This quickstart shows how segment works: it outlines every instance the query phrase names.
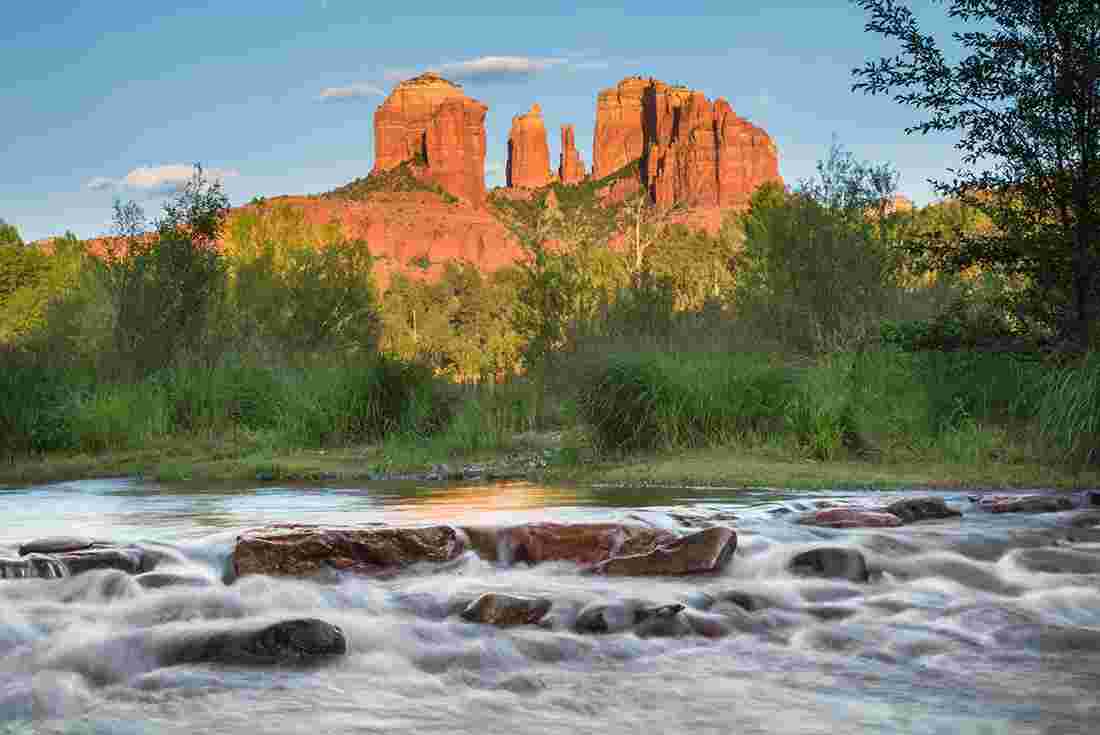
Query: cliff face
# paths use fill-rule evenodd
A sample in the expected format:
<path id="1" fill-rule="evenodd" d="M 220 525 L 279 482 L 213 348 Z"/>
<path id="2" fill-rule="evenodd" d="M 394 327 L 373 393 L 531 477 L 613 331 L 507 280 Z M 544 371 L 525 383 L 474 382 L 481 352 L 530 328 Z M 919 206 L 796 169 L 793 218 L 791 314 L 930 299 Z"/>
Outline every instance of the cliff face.
<path id="1" fill-rule="evenodd" d="M 508 156 L 506 173 L 507 187 L 538 188 L 548 185 L 551 179 L 547 133 L 539 104 L 534 104 L 528 113 L 513 118 L 508 144 Z"/>
<path id="2" fill-rule="evenodd" d="M 486 142 L 484 122 L 488 107 L 464 94 L 460 86 L 431 73 L 427 73 L 398 85 L 375 113 L 375 163 L 372 173 L 385 171 L 411 160 L 421 171 L 422 176 L 476 207 L 482 205 L 485 199 L 484 168 Z"/>
<path id="3" fill-rule="evenodd" d="M 609 175 L 634 160 L 642 159 L 642 179 L 652 200 L 662 206 L 680 204 L 690 207 L 742 207 L 760 184 L 780 180 L 776 148 L 767 133 L 736 115 L 726 100 L 720 98 L 712 103 L 703 93 L 680 87 L 673 87 L 657 80 L 632 77 L 623 80 L 615 88 L 602 91 L 597 100 L 597 120 L 593 143 L 593 176 L 599 178 Z"/>
<path id="4" fill-rule="evenodd" d="M 561 125 L 561 150 L 558 173 L 559 179 L 562 184 L 571 185 L 577 184 L 583 181 L 586 175 L 584 163 L 575 146 L 575 131 L 573 125 Z"/>

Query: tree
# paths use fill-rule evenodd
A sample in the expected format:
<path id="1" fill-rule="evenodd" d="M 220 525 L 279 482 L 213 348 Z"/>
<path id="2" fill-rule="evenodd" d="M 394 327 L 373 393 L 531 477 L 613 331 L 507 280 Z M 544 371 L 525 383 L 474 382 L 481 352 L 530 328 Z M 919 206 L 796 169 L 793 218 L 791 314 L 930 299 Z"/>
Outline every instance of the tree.
<path id="1" fill-rule="evenodd" d="M 683 206 L 658 207 L 651 202 L 647 191 L 643 189 L 625 201 L 619 213 L 619 227 L 626 237 L 629 249 L 629 259 L 628 266 L 632 281 L 636 285 L 641 282 L 642 274 L 646 267 L 646 259 L 650 249 L 664 238 L 678 215 L 683 212 Z"/>
<path id="2" fill-rule="evenodd" d="M 20 236 L 17 228 L 13 225 L 9 224 L 0 217 L 0 247 L 9 246 L 22 246 L 23 242 Z"/>
<path id="3" fill-rule="evenodd" d="M 961 25 L 951 36 L 958 48 L 946 49 L 936 38 L 923 32 L 913 12 L 898 0 L 854 0 L 868 15 L 867 30 L 900 43 L 901 52 L 854 69 L 855 89 L 872 95 L 891 94 L 895 101 L 921 111 L 922 117 L 906 133 L 956 132 L 963 163 L 950 180 L 933 182 L 939 193 L 962 200 L 989 215 L 995 227 L 988 233 L 929 239 L 918 246 L 943 268 L 959 271 L 975 266 L 1019 278 L 1022 284 L 1017 304 L 1020 316 L 1078 349 L 1097 346 L 1100 311 L 1100 74 L 1100 4 L 1093 0 L 940 0 L 950 18 Z"/>
<path id="4" fill-rule="evenodd" d="M 195 353 L 201 349 L 211 307 L 219 290 L 224 284 L 225 266 L 216 245 L 230 205 L 219 182 L 207 181 L 200 166 L 196 167 L 195 174 L 178 195 L 165 204 L 161 218 L 155 222 L 153 231 L 147 233 L 142 210 L 134 203 L 115 205 L 115 226 L 119 236 L 109 242 L 101 270 L 112 302 L 114 339 L 119 371 L 138 378 L 165 366 L 184 353 Z"/>

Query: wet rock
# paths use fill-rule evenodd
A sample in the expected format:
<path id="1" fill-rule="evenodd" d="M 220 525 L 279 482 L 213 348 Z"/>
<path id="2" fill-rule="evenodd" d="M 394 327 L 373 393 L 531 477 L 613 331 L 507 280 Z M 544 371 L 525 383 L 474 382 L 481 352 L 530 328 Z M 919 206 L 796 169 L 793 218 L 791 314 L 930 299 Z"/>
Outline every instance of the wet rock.
<path id="1" fill-rule="evenodd" d="M 45 554 L 51 554 L 78 551 L 90 548 L 95 542 L 91 539 L 80 537 L 47 537 L 27 542 L 19 547 L 20 556 L 36 553 Z"/>
<path id="2" fill-rule="evenodd" d="M 135 581 L 135 577 L 124 571 L 112 569 L 99 569 L 66 579 L 61 583 L 57 598 L 66 603 L 79 602 L 104 603 L 124 599 L 131 599 L 141 594 L 141 589 Z"/>
<path id="3" fill-rule="evenodd" d="M 1093 544 L 1100 543 L 1100 528 L 1085 528 L 1081 529 L 1075 529 L 1068 532 L 1065 539 L 1071 543 L 1084 543 Z"/>
<path id="4" fill-rule="evenodd" d="M 878 511 L 864 510 L 849 508 L 831 508 L 805 514 L 797 518 L 796 522 L 803 525 L 808 525 L 835 528 L 865 528 L 894 527 L 902 525 L 902 519 L 891 513 Z"/>
<path id="5" fill-rule="evenodd" d="M 247 532 L 238 537 L 232 556 L 233 568 L 237 576 L 260 574 L 276 576 L 309 576 L 332 570 L 361 574 L 387 574 L 421 562 L 442 563 L 452 561 L 460 556 L 464 548 L 463 540 L 454 529 L 446 526 L 402 528 L 329 528 L 293 526 L 270 528 Z"/>
<path id="6" fill-rule="evenodd" d="M 981 498 L 978 502 L 979 508 L 994 513 L 1006 513 L 1013 512 L 1036 513 L 1059 512 L 1073 509 L 1074 503 L 1068 496 L 1050 495 L 991 496 Z"/>
<path id="7" fill-rule="evenodd" d="M 172 665 L 186 663 L 217 663 L 253 666 L 288 665 L 308 665 L 346 654 L 348 645 L 345 635 L 339 627 L 315 618 L 308 618 L 278 622 L 257 630 L 231 630 L 182 640 L 162 651 L 161 665 Z"/>
<path id="8" fill-rule="evenodd" d="M 660 544 L 674 541 L 678 537 L 670 531 L 634 524 L 607 523 L 565 524 L 547 522 L 500 528 L 470 527 L 463 528 L 472 548 L 483 558 L 492 561 L 534 564 L 557 561 L 566 561 L 584 565 L 598 564 L 615 556 L 639 554 L 653 550 Z"/>
<path id="9" fill-rule="evenodd" d="M 896 516 L 906 523 L 961 517 L 961 512 L 947 505 L 943 498 L 935 497 L 920 497 L 900 500 L 886 506 L 883 510 Z"/>
<path id="10" fill-rule="evenodd" d="M 995 632 L 993 637 L 996 642 L 1005 646 L 1030 649 L 1051 654 L 1070 652 L 1077 654 L 1100 652 L 1100 630 L 1092 628 L 1043 624 L 1025 624 L 1008 626 Z"/>
<path id="11" fill-rule="evenodd" d="M 719 571 L 727 565 L 736 550 L 738 536 L 731 528 L 713 527 L 682 537 L 642 554 L 617 556 L 597 565 L 593 571 L 602 574 L 617 576 L 683 575 L 711 573 Z"/>
<path id="12" fill-rule="evenodd" d="M 704 612 L 697 610 L 688 610 L 683 613 L 683 619 L 695 634 L 708 638 L 722 638 L 738 630 L 728 618 L 722 615 Z"/>
<path id="13" fill-rule="evenodd" d="M 710 609 L 715 603 L 729 603 L 747 612 L 751 612 L 771 607 L 774 603 L 763 596 L 736 589 L 713 591 L 707 593 L 714 602 L 705 609 Z"/>
<path id="14" fill-rule="evenodd" d="M 148 569 L 143 551 L 137 547 L 126 547 L 100 546 L 98 544 L 90 548 L 78 551 L 55 554 L 55 558 L 63 563 L 71 575 L 78 575 L 89 571 L 113 569 L 131 574 L 137 574 Z"/>
<path id="15" fill-rule="evenodd" d="M 588 633 L 612 633 L 625 631 L 642 626 L 641 631 L 648 635 L 658 635 L 663 623 L 677 617 L 685 609 L 684 605 L 677 603 L 655 605 L 639 600 L 630 599 L 607 603 L 592 603 L 581 610 L 573 626 L 577 632 Z"/>
<path id="16" fill-rule="evenodd" d="M 67 575 L 67 571 L 59 561 L 51 556 L 31 553 L 19 558 L 6 558 L 0 557 L 0 579 L 54 579 L 63 577 Z"/>
<path id="17" fill-rule="evenodd" d="M 635 611 L 635 634 L 641 637 L 678 637 L 691 634 L 694 629 L 681 613 L 685 610 L 684 605 L 674 604 L 648 608 L 643 608 Z"/>
<path id="18" fill-rule="evenodd" d="M 137 575 L 133 580 L 144 589 L 156 589 L 172 587 L 204 588 L 212 585 L 211 580 L 203 576 L 166 572 L 157 572 L 153 571 Z"/>
<path id="19" fill-rule="evenodd" d="M 1070 519 L 1069 525 L 1074 528 L 1087 528 L 1100 527 L 1100 511 L 1090 511 L 1077 514 Z"/>
<path id="20" fill-rule="evenodd" d="M 487 593 L 480 596 L 463 610 L 461 617 L 467 621 L 504 627 L 537 624 L 549 611 L 553 603 L 547 598 L 536 598 L 494 593 Z"/>
<path id="21" fill-rule="evenodd" d="M 1046 548 L 1022 549 L 1014 552 L 1014 560 L 1022 567 L 1030 571 L 1052 574 L 1100 574 L 1100 555 L 1085 553 L 1063 549 Z"/>
<path id="22" fill-rule="evenodd" d="M 797 554 L 788 564 L 788 569 L 796 575 L 844 579 L 855 582 L 866 582 L 869 578 L 869 573 L 865 558 L 862 553 L 854 549 L 835 547 L 822 547 Z"/>

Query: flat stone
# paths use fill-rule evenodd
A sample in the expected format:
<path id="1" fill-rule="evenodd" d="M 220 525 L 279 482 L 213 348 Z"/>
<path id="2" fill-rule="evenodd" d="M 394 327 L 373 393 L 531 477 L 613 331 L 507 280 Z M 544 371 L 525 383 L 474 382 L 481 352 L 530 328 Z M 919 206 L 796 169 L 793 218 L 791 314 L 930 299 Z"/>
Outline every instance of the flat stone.
<path id="1" fill-rule="evenodd" d="M 232 630 L 186 637 L 161 650 L 161 664 L 166 666 L 187 663 L 216 663 L 253 666 L 288 665 L 308 665 L 346 654 L 348 646 L 346 638 L 341 628 L 318 619 L 309 618 L 283 621 L 255 630 Z"/>
<path id="2" fill-rule="evenodd" d="M 391 573 L 418 563 L 441 563 L 453 561 L 463 553 L 464 541 L 454 529 L 447 526 L 396 528 L 329 528 L 302 526 L 270 528 L 247 532 L 238 537 L 232 556 L 233 566 L 236 575 L 262 574 L 276 576 L 310 576 L 333 570 L 359 574 L 380 574 Z"/>
<path id="3" fill-rule="evenodd" d="M 836 528 L 869 528 L 896 527 L 903 524 L 902 519 L 892 513 L 870 510 L 865 510 L 850 508 L 830 508 L 801 515 L 796 520 L 798 524 Z"/>
<path id="4" fill-rule="evenodd" d="M 94 570 L 112 569 L 125 572 L 129 574 L 137 574 L 146 570 L 143 551 L 136 547 L 94 547 L 84 550 L 55 554 L 54 558 L 63 563 L 71 576 Z"/>
<path id="5" fill-rule="evenodd" d="M 153 571 L 137 575 L 134 579 L 143 589 L 157 589 L 169 587 L 204 588 L 211 586 L 212 582 L 208 578 L 196 575 L 189 575 L 166 572 L 157 572 Z"/>
<path id="6" fill-rule="evenodd" d="M 19 551 L 20 556 L 35 553 L 52 554 L 84 550 L 93 546 L 95 542 L 91 539 L 80 537 L 49 537 L 36 539 L 21 545 Z"/>
<path id="7" fill-rule="evenodd" d="M 494 593 L 486 593 L 477 598 L 462 611 L 461 616 L 466 621 L 505 627 L 537 624 L 549 611 L 553 603 L 547 598 L 536 598 Z"/>
<path id="8" fill-rule="evenodd" d="M 508 527 L 466 527 L 462 529 L 470 544 L 480 557 L 493 562 L 538 564 L 548 562 L 570 562 L 585 566 L 594 565 L 614 557 L 649 552 L 661 544 L 675 541 L 678 537 L 670 531 L 637 524 L 613 523 L 589 523 L 567 524 L 545 522 Z"/>
<path id="9" fill-rule="evenodd" d="M 979 507 L 993 513 L 1004 513 L 1013 512 L 1036 513 L 1058 512 L 1071 510 L 1075 507 L 1071 498 L 1065 496 L 1049 494 L 1051 495 L 991 496 L 981 498 L 978 502 Z"/>
<path id="10" fill-rule="evenodd" d="M 647 553 L 615 557 L 599 564 L 593 569 L 596 573 L 618 576 L 686 575 L 713 573 L 721 570 L 729 563 L 737 547 L 737 533 L 731 529 L 722 527 L 713 527 L 678 538 Z"/>
<path id="11" fill-rule="evenodd" d="M 937 497 L 920 497 L 899 500 L 887 505 L 883 510 L 896 516 L 906 523 L 910 523 L 928 520 L 936 520 L 961 517 L 962 513 L 958 510 L 948 506 L 943 498 Z"/>
<path id="12" fill-rule="evenodd" d="M 837 547 L 822 547 L 797 554 L 788 564 L 788 568 L 792 573 L 803 576 L 812 576 L 828 578 L 845 579 L 855 582 L 865 582 L 870 578 L 865 558 L 859 550 Z"/>

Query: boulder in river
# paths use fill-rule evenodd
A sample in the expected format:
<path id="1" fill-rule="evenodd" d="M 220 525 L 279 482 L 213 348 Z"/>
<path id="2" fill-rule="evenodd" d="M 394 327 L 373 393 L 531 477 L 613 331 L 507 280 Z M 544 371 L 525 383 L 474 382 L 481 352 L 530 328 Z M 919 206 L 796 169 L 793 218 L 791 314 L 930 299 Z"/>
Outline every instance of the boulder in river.
<path id="1" fill-rule="evenodd" d="M 90 548 L 95 544 L 94 540 L 82 537 L 49 537 L 37 539 L 20 545 L 19 552 L 21 556 L 35 553 L 52 554 L 79 551 Z"/>
<path id="2" fill-rule="evenodd" d="M 737 547 L 737 533 L 731 529 L 723 527 L 712 527 L 673 540 L 644 553 L 614 557 L 597 565 L 593 569 L 596 573 L 619 576 L 686 575 L 711 573 L 719 571 L 728 564 Z"/>
<path id="3" fill-rule="evenodd" d="M 853 508 L 830 508 L 811 512 L 800 516 L 796 520 L 798 524 L 836 528 L 869 528 L 894 527 L 902 525 L 902 519 L 890 512 Z"/>
<path id="4" fill-rule="evenodd" d="M 896 516 L 906 523 L 910 523 L 928 520 L 935 520 L 961 517 L 962 513 L 956 509 L 948 506 L 943 498 L 937 497 L 918 497 L 899 500 L 886 506 L 883 510 Z"/>
<path id="5" fill-rule="evenodd" d="M 496 593 L 486 593 L 477 598 L 462 611 L 461 616 L 466 621 L 505 627 L 536 624 L 548 613 L 553 603 L 547 598 L 537 598 Z"/>
<path id="6" fill-rule="evenodd" d="M 472 547 L 482 558 L 492 561 L 535 564 L 547 562 L 563 561 L 586 565 L 594 565 L 616 556 L 633 555 L 650 551 L 659 545 L 677 540 L 677 536 L 670 531 L 637 524 L 609 523 L 587 523 L 569 524 L 542 522 L 501 528 L 471 527 L 463 529 Z"/>
<path id="7" fill-rule="evenodd" d="M 840 547 L 821 547 L 802 552 L 793 557 L 787 566 L 790 571 L 801 576 L 814 576 L 828 578 L 845 579 L 855 582 L 866 582 L 870 577 L 865 557 L 858 550 Z"/>
<path id="8" fill-rule="evenodd" d="M 1074 506 L 1072 499 L 1066 496 L 1051 494 L 1041 495 L 1012 495 L 990 496 L 983 497 L 978 500 L 978 504 L 981 509 L 994 513 L 1022 512 L 1027 513 L 1042 513 L 1072 510 Z"/>
<path id="9" fill-rule="evenodd" d="M 452 561 L 464 553 L 463 539 L 453 528 L 446 526 L 395 528 L 327 528 L 306 526 L 270 527 L 239 535 L 232 556 L 233 568 L 237 576 L 260 574 L 276 576 L 308 576 L 333 569 L 361 574 L 380 574 L 391 573 L 417 563 L 425 562 L 440 563 Z"/>
<path id="10" fill-rule="evenodd" d="M 315 618 L 281 621 L 256 630 L 236 629 L 219 632 L 187 636 L 162 649 L 160 657 L 163 666 L 187 663 L 216 663 L 253 666 L 288 665 L 308 665 L 345 654 L 347 650 L 347 639 L 339 627 Z"/>
<path id="11" fill-rule="evenodd" d="M 135 576 L 134 581 L 145 589 L 157 589 L 171 587 L 203 588 L 211 586 L 212 582 L 209 578 L 199 575 L 192 575 L 170 572 L 160 572 L 152 571 Z"/>
<path id="12" fill-rule="evenodd" d="M 64 564 L 70 575 L 77 575 L 88 571 L 113 569 L 135 575 L 150 570 L 142 548 L 134 546 L 114 546 L 103 544 L 95 544 L 91 548 L 54 554 L 52 556 Z"/>

